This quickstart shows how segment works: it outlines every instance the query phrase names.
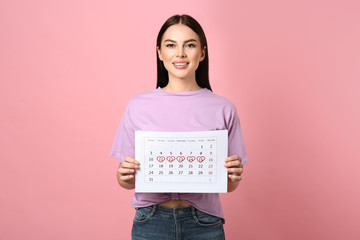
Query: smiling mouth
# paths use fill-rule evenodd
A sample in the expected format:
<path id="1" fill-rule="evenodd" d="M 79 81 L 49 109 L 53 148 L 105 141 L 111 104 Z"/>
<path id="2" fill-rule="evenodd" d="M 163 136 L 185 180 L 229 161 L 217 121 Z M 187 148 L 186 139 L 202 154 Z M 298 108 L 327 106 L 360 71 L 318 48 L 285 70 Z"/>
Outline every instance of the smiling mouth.
<path id="1" fill-rule="evenodd" d="M 174 67 L 177 69 L 186 69 L 189 63 L 182 62 L 184 63 L 173 63 Z"/>
<path id="2" fill-rule="evenodd" d="M 188 63 L 184 63 L 186 62 L 182 63 L 172 63 L 176 66 L 184 66 L 190 64 Z"/>

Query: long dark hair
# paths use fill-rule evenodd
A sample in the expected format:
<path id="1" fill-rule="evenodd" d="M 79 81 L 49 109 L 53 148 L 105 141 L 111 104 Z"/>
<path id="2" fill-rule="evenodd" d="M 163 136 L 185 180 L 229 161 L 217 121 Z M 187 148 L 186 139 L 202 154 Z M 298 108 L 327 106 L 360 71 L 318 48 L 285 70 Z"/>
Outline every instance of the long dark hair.
<path id="1" fill-rule="evenodd" d="M 195 74 L 196 81 L 198 85 L 202 88 L 206 88 L 212 91 L 209 81 L 209 68 L 208 49 L 207 42 L 204 31 L 200 25 L 195 19 L 188 15 L 184 14 L 185 15 L 175 15 L 167 19 L 167 21 L 163 25 L 160 30 L 157 39 L 157 46 L 160 50 L 162 37 L 166 30 L 171 26 L 177 24 L 183 24 L 187 26 L 192 29 L 196 33 L 197 33 L 200 39 L 202 50 L 205 46 L 205 58 L 200 62 Z M 157 51 L 156 50 L 157 60 L 157 88 L 159 87 L 163 88 L 168 84 L 169 80 L 168 72 L 164 66 L 163 62 L 160 59 Z"/>

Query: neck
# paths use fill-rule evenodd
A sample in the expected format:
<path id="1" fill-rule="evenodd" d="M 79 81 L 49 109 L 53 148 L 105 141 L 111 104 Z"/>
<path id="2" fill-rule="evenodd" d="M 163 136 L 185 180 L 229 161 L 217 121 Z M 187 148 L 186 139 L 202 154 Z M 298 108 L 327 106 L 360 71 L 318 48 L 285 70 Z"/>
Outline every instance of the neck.
<path id="1" fill-rule="evenodd" d="M 195 75 L 193 79 L 184 80 L 186 79 L 174 79 L 169 77 L 169 81 L 167 85 L 163 89 L 164 91 L 171 92 L 190 91 L 201 89 L 201 88 L 196 82 L 195 77 Z"/>

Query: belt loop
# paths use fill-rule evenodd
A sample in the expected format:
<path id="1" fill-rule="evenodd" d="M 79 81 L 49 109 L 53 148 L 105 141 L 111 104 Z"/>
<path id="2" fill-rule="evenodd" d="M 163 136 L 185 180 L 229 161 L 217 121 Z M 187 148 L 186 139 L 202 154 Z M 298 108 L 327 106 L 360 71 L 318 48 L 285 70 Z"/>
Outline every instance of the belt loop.
<path id="1" fill-rule="evenodd" d="M 195 216 L 196 216 L 195 212 L 195 208 L 192 206 L 191 205 L 192 215 Z"/>
<path id="2" fill-rule="evenodd" d="M 153 207 L 150 214 L 151 216 L 155 213 L 157 206 L 156 204 L 151 207 Z"/>

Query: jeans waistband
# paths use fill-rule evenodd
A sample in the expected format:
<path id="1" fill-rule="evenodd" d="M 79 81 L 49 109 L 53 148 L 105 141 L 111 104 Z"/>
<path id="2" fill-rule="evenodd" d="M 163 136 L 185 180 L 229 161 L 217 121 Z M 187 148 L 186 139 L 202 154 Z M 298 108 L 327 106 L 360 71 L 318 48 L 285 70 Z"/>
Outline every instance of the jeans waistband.
<path id="1" fill-rule="evenodd" d="M 187 207 L 183 207 L 171 208 L 159 205 L 153 205 L 148 207 L 148 208 L 152 208 L 152 212 L 156 212 L 162 214 L 168 215 L 187 216 L 194 215 L 196 210 L 193 206 Z"/>

